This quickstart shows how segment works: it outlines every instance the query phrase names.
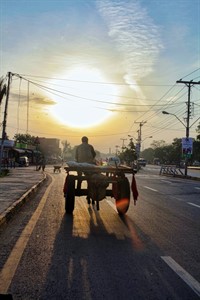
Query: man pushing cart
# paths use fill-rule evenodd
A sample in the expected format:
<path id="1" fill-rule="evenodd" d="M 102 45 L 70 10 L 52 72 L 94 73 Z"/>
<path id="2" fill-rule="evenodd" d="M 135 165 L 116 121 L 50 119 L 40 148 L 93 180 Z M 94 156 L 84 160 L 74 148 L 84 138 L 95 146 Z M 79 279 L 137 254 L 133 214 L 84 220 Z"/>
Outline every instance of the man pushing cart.
<path id="1" fill-rule="evenodd" d="M 119 214 L 125 214 L 129 208 L 130 200 L 130 184 L 128 178 L 124 175 L 127 173 L 132 174 L 132 179 L 131 188 L 133 193 L 134 203 L 135 204 L 138 197 L 138 193 L 135 178 L 135 171 L 131 168 L 123 166 L 114 165 L 110 166 L 96 166 L 94 160 L 96 154 L 92 145 L 88 144 L 88 137 L 82 137 L 82 144 L 77 147 L 76 156 L 76 162 L 69 162 L 67 167 L 65 167 L 67 174 L 63 190 L 65 198 L 65 207 L 66 213 L 73 213 L 75 201 L 75 196 L 87 196 L 88 205 L 92 198 L 92 203 L 96 205 L 98 211 L 99 209 L 99 201 L 103 200 L 107 196 L 114 197 L 116 201 L 116 207 Z M 81 186 L 83 181 L 87 181 L 87 188 L 82 188 Z"/>

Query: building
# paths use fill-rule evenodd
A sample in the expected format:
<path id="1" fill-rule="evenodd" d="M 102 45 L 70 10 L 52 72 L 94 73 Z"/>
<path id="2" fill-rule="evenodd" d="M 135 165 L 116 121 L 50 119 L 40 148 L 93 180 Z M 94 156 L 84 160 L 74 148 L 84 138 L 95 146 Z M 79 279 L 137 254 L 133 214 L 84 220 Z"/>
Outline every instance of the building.
<path id="1" fill-rule="evenodd" d="M 55 138 L 51 138 L 39 137 L 38 140 L 38 150 L 42 152 L 42 153 L 50 164 L 52 162 L 58 160 L 61 158 L 61 151 L 60 144 L 60 140 Z"/>
<path id="2" fill-rule="evenodd" d="M 37 152 L 35 148 L 37 147 L 30 145 L 22 143 L 15 142 L 14 140 L 6 140 L 8 139 L 4 140 L 3 147 L 2 146 L 1 140 L 0 139 L 1 155 L 1 166 L 5 167 L 9 167 L 13 165 L 13 163 L 17 163 L 15 164 L 18 165 L 21 157 L 24 156 L 28 158 L 30 164 L 34 164 L 36 162 Z"/>

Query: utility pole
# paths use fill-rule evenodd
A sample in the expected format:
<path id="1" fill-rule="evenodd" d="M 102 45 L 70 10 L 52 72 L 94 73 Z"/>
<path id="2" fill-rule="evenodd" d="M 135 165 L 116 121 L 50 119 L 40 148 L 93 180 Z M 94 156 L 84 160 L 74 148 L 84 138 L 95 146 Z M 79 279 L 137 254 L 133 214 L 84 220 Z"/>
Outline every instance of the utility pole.
<path id="1" fill-rule="evenodd" d="M 4 145 L 4 141 L 6 137 L 6 131 L 7 115 L 8 104 L 9 96 L 10 86 L 12 75 L 12 73 L 10 72 L 8 72 L 8 82 L 6 95 L 5 108 L 4 113 L 4 117 L 2 125 L 2 134 L 1 143 L 0 160 L 0 172 L 1 174 L 2 166 L 3 150 Z"/>
<path id="2" fill-rule="evenodd" d="M 117 156 L 118 152 L 119 145 L 114 146 L 116 147 L 116 154 Z"/>
<path id="3" fill-rule="evenodd" d="M 29 129 L 29 84 L 30 86 L 29 82 L 30 83 L 28 80 L 27 94 L 27 128 L 26 132 L 28 135 Z"/>
<path id="4" fill-rule="evenodd" d="M 137 149 L 137 155 L 139 159 L 141 147 L 142 135 L 142 127 L 146 122 L 147 121 L 143 121 L 141 122 L 136 122 L 134 123 L 139 123 L 138 137 L 137 141 L 138 141 L 136 149 Z"/>
<path id="5" fill-rule="evenodd" d="M 188 88 L 188 94 L 187 109 L 186 126 L 186 138 L 188 141 L 189 137 L 189 132 L 190 124 L 189 126 L 190 120 L 190 112 L 191 114 L 190 107 L 191 106 L 190 103 L 191 87 L 191 86 L 195 85 L 200 84 L 200 81 L 196 82 L 192 81 L 193 80 L 189 81 L 182 81 L 181 79 L 175 82 L 177 83 L 181 83 L 185 84 Z M 185 162 L 185 176 L 187 176 L 187 172 L 188 160 L 187 154 L 186 153 Z"/>
<path id="6" fill-rule="evenodd" d="M 120 140 L 122 140 L 122 153 L 124 149 L 124 141 L 128 139 L 125 138 L 121 138 Z"/>

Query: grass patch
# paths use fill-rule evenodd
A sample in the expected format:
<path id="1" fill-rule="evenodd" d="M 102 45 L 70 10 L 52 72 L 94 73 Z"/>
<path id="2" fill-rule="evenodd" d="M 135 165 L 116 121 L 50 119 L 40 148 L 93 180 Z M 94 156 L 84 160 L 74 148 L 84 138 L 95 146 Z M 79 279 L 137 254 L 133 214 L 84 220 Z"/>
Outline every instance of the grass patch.
<path id="1" fill-rule="evenodd" d="M 4 169 L 2 170 L 1 170 L 0 174 L 0 178 L 3 177 L 7 176 L 9 174 L 9 170 L 8 169 Z"/>

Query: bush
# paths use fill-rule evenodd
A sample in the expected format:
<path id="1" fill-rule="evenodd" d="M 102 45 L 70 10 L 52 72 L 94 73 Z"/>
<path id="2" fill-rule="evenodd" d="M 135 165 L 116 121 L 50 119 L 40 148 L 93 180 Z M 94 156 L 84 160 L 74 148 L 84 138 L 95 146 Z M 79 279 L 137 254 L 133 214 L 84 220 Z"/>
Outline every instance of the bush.
<path id="1" fill-rule="evenodd" d="M 4 177 L 8 175 L 9 171 L 8 169 L 3 169 L 2 171 L 1 169 L 0 176 L 0 177 Z"/>

